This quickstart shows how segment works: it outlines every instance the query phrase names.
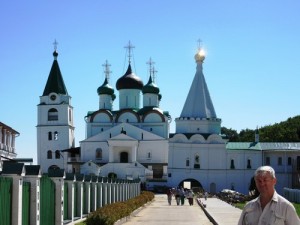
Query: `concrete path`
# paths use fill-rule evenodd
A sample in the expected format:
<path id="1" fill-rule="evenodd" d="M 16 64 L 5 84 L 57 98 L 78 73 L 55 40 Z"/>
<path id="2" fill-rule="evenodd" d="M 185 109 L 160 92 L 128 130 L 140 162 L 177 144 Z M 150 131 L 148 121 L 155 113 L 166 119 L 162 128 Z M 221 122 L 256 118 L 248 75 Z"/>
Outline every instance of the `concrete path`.
<path id="1" fill-rule="evenodd" d="M 183 225 L 212 225 L 212 224 L 207 217 L 199 205 L 195 201 L 193 206 L 189 206 L 187 201 L 185 201 L 185 205 L 181 206 L 177 206 L 175 201 L 173 197 L 171 206 L 168 205 L 167 198 L 166 194 L 162 195 L 155 195 L 154 201 L 143 209 L 136 215 L 131 217 L 127 222 L 123 223 L 123 225 Z"/>
<path id="2" fill-rule="evenodd" d="M 214 224 L 223 225 L 234 225 L 238 224 L 238 221 L 241 214 L 242 210 L 238 209 L 227 203 L 217 198 L 208 198 L 205 202 L 204 198 L 200 199 L 202 203 L 206 204 L 206 207 L 203 209 L 209 214 L 207 215 L 211 216 L 216 223 Z"/>

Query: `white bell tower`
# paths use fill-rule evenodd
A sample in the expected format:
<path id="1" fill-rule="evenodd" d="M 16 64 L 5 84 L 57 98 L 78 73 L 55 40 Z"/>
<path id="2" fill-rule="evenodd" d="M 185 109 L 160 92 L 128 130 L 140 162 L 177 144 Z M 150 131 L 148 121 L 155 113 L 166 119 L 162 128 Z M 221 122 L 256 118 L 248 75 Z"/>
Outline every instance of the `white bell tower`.
<path id="1" fill-rule="evenodd" d="M 57 54 L 56 47 L 57 44 L 55 40 L 55 50 L 53 54 L 54 59 L 50 73 L 42 96 L 40 96 L 40 102 L 37 107 L 38 109 L 37 136 L 37 160 L 43 173 L 47 173 L 49 168 L 59 168 L 68 171 L 67 164 L 67 152 L 62 152 L 62 150 L 68 149 L 74 147 L 75 141 L 74 135 L 73 114 L 73 108 L 71 105 L 71 98 L 68 94 L 60 70 L 57 60 L 58 52 Z"/>

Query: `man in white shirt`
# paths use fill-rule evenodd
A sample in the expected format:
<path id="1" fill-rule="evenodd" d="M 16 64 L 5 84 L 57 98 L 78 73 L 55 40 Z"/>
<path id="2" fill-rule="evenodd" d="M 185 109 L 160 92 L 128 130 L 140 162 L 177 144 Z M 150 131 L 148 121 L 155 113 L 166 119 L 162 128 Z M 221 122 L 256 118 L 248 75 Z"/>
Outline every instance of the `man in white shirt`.
<path id="1" fill-rule="evenodd" d="M 254 177 L 257 189 L 260 194 L 257 198 L 247 203 L 244 208 L 241 215 L 239 220 L 238 225 L 300 225 L 300 221 L 298 216 L 292 203 L 277 193 L 275 189 L 276 179 L 275 172 L 273 168 L 269 166 L 263 166 L 258 168 L 255 172 Z"/>

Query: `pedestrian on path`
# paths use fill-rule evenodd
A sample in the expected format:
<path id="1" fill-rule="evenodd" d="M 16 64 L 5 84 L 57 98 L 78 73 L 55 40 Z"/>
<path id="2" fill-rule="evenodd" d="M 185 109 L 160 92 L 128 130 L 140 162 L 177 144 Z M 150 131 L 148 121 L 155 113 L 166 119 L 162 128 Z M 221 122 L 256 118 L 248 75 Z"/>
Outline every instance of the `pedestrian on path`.
<path id="1" fill-rule="evenodd" d="M 171 205 L 171 204 L 173 193 L 171 189 L 168 189 L 167 192 L 167 196 L 168 204 Z"/>
<path id="2" fill-rule="evenodd" d="M 175 191 L 175 197 L 177 205 L 180 205 L 180 192 L 181 192 L 179 188 L 178 187 Z"/>
<path id="3" fill-rule="evenodd" d="M 188 200 L 190 206 L 192 206 L 193 205 L 194 195 L 193 191 L 191 189 L 187 191 L 186 197 Z"/>
<path id="4" fill-rule="evenodd" d="M 184 205 L 185 201 L 185 191 L 183 187 L 182 187 L 180 191 L 180 197 L 181 205 Z"/>
<path id="5" fill-rule="evenodd" d="M 263 166 L 258 168 L 255 172 L 254 176 L 256 187 L 259 192 L 259 196 L 246 204 L 239 219 L 238 225 L 248 225 L 252 224 L 259 225 L 269 224 L 284 225 L 300 225 L 300 221 L 298 216 L 292 203 L 277 193 L 275 189 L 276 179 L 275 172 L 273 168 L 269 166 Z"/>

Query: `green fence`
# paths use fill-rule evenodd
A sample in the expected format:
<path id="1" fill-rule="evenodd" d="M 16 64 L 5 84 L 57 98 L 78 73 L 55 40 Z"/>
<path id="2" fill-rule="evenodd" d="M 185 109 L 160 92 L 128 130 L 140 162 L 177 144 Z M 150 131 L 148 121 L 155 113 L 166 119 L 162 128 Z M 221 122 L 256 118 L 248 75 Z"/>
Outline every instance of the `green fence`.
<path id="1" fill-rule="evenodd" d="M 23 182 L 22 205 L 22 225 L 30 225 L 30 189 L 31 185 L 30 182 Z"/>
<path id="2" fill-rule="evenodd" d="M 68 216 L 68 184 L 66 183 L 64 183 L 64 220 L 69 219 Z"/>
<path id="3" fill-rule="evenodd" d="M 43 225 L 54 225 L 55 223 L 55 185 L 53 181 L 48 177 L 43 175 L 40 181 L 40 224 Z"/>
<path id="4" fill-rule="evenodd" d="M 3 225 L 11 225 L 12 205 L 12 185 L 13 181 L 12 178 L 0 177 L 0 224 Z"/>

